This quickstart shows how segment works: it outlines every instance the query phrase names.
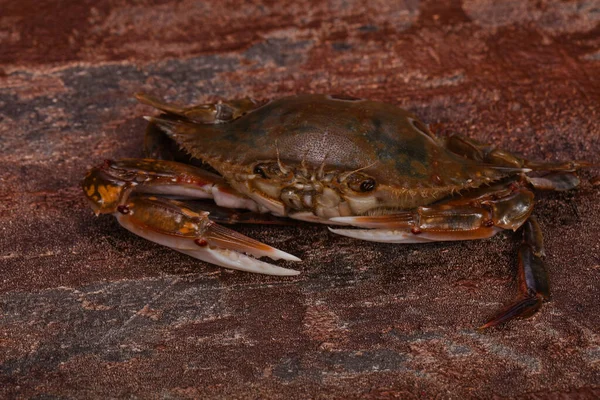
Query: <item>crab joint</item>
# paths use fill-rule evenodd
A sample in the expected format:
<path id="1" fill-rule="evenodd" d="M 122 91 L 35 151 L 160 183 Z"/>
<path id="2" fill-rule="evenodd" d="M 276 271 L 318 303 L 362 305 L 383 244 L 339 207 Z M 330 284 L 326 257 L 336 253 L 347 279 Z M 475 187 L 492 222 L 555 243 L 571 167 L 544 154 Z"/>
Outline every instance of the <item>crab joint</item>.
<path id="1" fill-rule="evenodd" d="M 96 214 L 115 213 L 127 198 L 133 188 L 132 184 L 123 180 L 117 179 L 107 172 L 107 169 L 102 166 L 90 170 L 81 183 L 84 192 L 93 209 Z"/>

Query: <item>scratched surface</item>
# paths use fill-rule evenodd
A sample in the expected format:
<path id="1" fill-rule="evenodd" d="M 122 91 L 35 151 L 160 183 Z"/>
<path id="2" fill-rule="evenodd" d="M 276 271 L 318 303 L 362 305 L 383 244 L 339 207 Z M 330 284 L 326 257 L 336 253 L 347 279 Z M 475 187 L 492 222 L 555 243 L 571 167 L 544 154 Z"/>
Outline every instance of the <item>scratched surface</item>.
<path id="1" fill-rule="evenodd" d="M 536 317 L 481 334 L 473 329 L 513 296 L 517 238 L 509 233 L 479 242 L 401 246 L 360 242 L 332 235 L 323 226 L 240 227 L 240 231 L 303 258 L 298 278 L 275 278 L 222 270 L 154 245 L 123 231 L 110 216 L 95 218 L 83 200 L 78 184 L 86 169 L 106 158 L 140 156 L 146 109 L 133 101 L 131 93 L 143 90 L 183 104 L 246 96 L 265 99 L 302 92 L 344 93 L 403 105 L 443 133 L 458 132 L 540 160 L 584 159 L 600 163 L 600 3 L 596 0 L 494 1 L 490 0 L 322 1 L 267 2 L 125 1 L 102 2 L 74 0 L 61 2 L 0 0 L 0 355 L 0 397 L 49 398 L 165 397 L 380 398 L 523 396 L 527 398 L 600 397 L 600 217 L 598 169 L 582 172 L 582 185 L 576 192 L 539 194 L 536 211 L 545 235 L 553 298 Z"/>

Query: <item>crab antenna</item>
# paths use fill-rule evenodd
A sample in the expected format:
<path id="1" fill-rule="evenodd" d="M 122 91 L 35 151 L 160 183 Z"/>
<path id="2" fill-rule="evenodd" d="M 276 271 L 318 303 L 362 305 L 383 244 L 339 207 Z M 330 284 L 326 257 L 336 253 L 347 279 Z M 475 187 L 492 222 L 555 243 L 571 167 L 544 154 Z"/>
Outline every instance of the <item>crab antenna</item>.
<path id="1" fill-rule="evenodd" d="M 278 143 L 276 139 L 275 142 L 275 146 L 277 158 L 277 162 L 281 172 L 284 174 L 288 174 L 289 173 L 289 169 L 287 169 L 280 159 L 280 156 L 278 148 Z"/>
<path id="2" fill-rule="evenodd" d="M 302 172 L 306 177 L 308 174 L 308 169 L 306 164 L 306 160 L 308 153 L 308 148 L 304 153 L 302 158 L 301 160 L 301 164 Z"/>
<path id="3" fill-rule="evenodd" d="M 320 180 L 323 179 L 324 173 L 325 164 L 329 154 L 329 152 L 327 152 L 324 157 L 319 167 L 316 178 Z"/>
<path id="4" fill-rule="evenodd" d="M 371 164 L 364 167 L 359 168 L 355 170 L 344 173 L 340 175 L 339 182 L 343 182 L 351 175 L 362 170 L 369 168 L 375 165 L 380 161 L 377 160 L 372 163 Z"/>

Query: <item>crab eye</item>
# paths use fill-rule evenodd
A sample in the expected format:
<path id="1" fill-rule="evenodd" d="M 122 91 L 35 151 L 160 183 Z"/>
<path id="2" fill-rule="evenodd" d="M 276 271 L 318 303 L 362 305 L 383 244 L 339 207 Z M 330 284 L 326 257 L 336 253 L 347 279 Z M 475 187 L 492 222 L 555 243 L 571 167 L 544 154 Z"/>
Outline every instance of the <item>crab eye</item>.
<path id="1" fill-rule="evenodd" d="M 360 191 L 362 192 L 366 192 L 371 191 L 375 188 L 376 184 L 375 180 L 371 178 L 369 178 L 361 182 L 360 187 Z"/>
<path id="2" fill-rule="evenodd" d="M 374 190 L 376 186 L 376 182 L 373 178 L 366 176 L 362 174 L 355 173 L 348 177 L 347 182 L 349 188 L 356 192 L 368 192 Z"/>
<path id="3" fill-rule="evenodd" d="M 267 179 L 267 174 L 265 171 L 265 166 L 260 164 L 254 167 L 253 172 L 254 174 L 259 175 L 264 179 Z"/>

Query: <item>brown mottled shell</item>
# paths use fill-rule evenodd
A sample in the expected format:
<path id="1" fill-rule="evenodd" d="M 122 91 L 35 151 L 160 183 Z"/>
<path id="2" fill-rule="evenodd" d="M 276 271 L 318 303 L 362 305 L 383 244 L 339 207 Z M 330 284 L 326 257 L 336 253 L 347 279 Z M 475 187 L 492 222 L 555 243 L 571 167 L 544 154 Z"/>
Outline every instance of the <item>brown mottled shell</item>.
<path id="1" fill-rule="evenodd" d="M 412 113 L 392 105 L 368 100 L 322 95 L 298 95 L 272 101 L 231 122 L 211 125 L 188 124 L 179 121 L 176 129 L 169 130 L 169 135 L 194 157 L 204 160 L 226 177 L 234 171 L 251 171 L 251 166 L 260 161 L 273 161 L 279 159 L 286 165 L 299 165 L 304 161 L 306 165 L 317 167 L 324 164 L 326 170 L 350 171 L 365 168 L 361 171 L 375 178 L 378 183 L 404 190 L 436 189 L 436 198 L 461 188 L 478 186 L 485 181 L 499 178 L 506 173 L 460 157 L 446 149 Z"/>

